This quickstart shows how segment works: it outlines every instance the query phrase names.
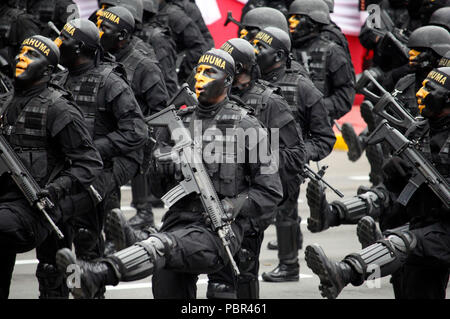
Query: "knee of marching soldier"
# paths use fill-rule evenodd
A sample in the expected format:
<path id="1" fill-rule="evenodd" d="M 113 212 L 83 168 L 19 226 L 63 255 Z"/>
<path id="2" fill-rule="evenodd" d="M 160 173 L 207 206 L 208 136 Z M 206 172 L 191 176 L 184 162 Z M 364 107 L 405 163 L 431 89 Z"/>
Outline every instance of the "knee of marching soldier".
<path id="1" fill-rule="evenodd" d="M 141 279 L 153 274 L 155 269 L 159 269 L 165 266 L 166 256 L 176 245 L 174 240 L 169 234 L 163 233 L 153 234 L 147 239 L 115 253 L 103 259 L 103 261 L 110 265 L 115 274 L 116 278 L 120 281 L 133 281 Z"/>
<path id="2" fill-rule="evenodd" d="M 64 279 L 64 274 L 59 271 L 55 265 L 44 263 L 39 263 L 37 267 L 36 274 L 38 281 L 39 285 L 40 299 L 68 299 L 69 295 L 69 291 Z"/>
<path id="3" fill-rule="evenodd" d="M 391 231 L 387 230 L 384 234 L 387 238 L 387 239 L 391 244 L 392 248 L 399 254 L 405 257 L 415 248 L 417 244 L 417 239 L 413 232 L 407 231 Z"/>

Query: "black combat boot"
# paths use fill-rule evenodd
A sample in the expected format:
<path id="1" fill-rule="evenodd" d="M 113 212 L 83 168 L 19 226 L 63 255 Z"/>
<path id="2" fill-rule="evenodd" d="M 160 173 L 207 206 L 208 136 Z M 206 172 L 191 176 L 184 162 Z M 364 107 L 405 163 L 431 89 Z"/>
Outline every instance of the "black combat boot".
<path id="1" fill-rule="evenodd" d="M 383 238 L 383 236 L 381 232 L 378 228 L 374 219 L 370 216 L 365 216 L 358 222 L 357 231 L 357 235 L 358 239 L 362 246 L 363 249 L 373 244 L 379 240 Z"/>
<path id="2" fill-rule="evenodd" d="M 116 208 L 111 210 L 106 219 L 104 232 L 108 236 L 114 244 L 116 250 L 121 250 L 130 246 L 137 242 L 144 240 L 148 238 L 150 234 L 158 232 L 157 230 L 151 226 L 145 227 L 141 230 L 138 229 L 134 229 L 130 226 L 121 210 Z"/>
<path id="3" fill-rule="evenodd" d="M 299 281 L 299 264 L 298 262 L 290 264 L 280 262 L 278 266 L 270 272 L 266 272 L 262 273 L 262 277 L 264 281 L 271 282 L 278 282 Z"/>
<path id="4" fill-rule="evenodd" d="M 325 192 L 325 188 L 321 184 L 321 183 L 314 180 L 310 180 L 308 184 L 306 193 L 307 201 L 308 205 L 310 209 L 310 216 L 307 220 L 307 229 L 314 233 L 323 231 L 327 229 L 331 226 L 335 226 L 339 225 L 339 216 L 333 211 L 333 207 L 327 202 Z"/>
<path id="5" fill-rule="evenodd" d="M 139 230 L 143 228 L 148 226 L 153 227 L 155 228 L 153 211 L 150 209 L 139 209 L 138 207 L 136 214 L 128 220 L 128 224 L 134 229 Z"/>
<path id="6" fill-rule="evenodd" d="M 322 296 L 331 299 L 335 299 L 346 285 L 352 282 L 353 270 L 350 265 L 344 262 L 333 262 L 329 260 L 320 246 L 315 244 L 311 245 L 308 245 L 305 250 L 305 260 L 309 268 L 318 276 L 319 276 L 320 282 L 319 288 Z"/>
<path id="7" fill-rule="evenodd" d="M 348 123 L 344 123 L 341 130 L 342 136 L 344 140 L 348 147 L 348 150 L 347 155 L 350 161 L 354 162 L 360 158 L 364 149 L 364 148 L 359 137 L 356 133 L 352 125 Z"/>
<path id="8" fill-rule="evenodd" d="M 87 299 L 98 298 L 99 294 L 103 294 L 103 288 L 107 285 L 116 285 L 118 280 L 114 272 L 108 264 L 103 262 L 88 262 L 76 259 L 75 255 L 69 248 L 65 248 L 58 251 L 56 255 L 56 262 L 59 270 L 65 274 L 69 273 L 69 280 L 72 275 L 75 280 L 70 283 L 74 285 L 73 287 L 69 287 L 75 299 Z"/>

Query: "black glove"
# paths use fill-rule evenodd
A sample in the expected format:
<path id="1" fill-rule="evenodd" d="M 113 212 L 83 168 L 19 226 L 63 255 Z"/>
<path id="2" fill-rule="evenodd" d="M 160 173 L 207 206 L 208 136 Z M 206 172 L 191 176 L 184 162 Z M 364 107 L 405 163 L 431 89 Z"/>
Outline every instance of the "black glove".
<path id="1" fill-rule="evenodd" d="M 172 147 L 168 146 L 164 146 L 155 150 L 154 155 L 156 159 L 156 166 L 157 172 L 163 175 L 167 175 L 172 176 L 177 174 L 181 171 L 180 160 L 177 153 L 172 151 Z"/>
<path id="2" fill-rule="evenodd" d="M 407 184 L 412 174 L 413 169 L 406 161 L 399 157 L 395 156 L 385 162 L 382 167 L 384 183 L 387 189 L 392 192 L 399 194 L 404 188 Z"/>
<path id="3" fill-rule="evenodd" d="M 48 198 L 55 204 L 66 195 L 70 192 L 70 189 L 72 185 L 72 179 L 68 176 L 61 176 L 53 182 L 49 184 L 37 194 L 38 198 L 42 198 L 46 197 Z"/>

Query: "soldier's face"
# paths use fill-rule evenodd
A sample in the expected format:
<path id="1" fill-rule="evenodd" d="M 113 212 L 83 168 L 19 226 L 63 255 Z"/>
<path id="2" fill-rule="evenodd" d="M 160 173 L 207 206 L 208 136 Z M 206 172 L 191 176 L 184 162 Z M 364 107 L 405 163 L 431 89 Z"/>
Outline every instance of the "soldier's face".
<path id="1" fill-rule="evenodd" d="M 36 50 L 34 48 L 27 46 L 23 46 L 19 54 L 15 57 L 16 64 L 15 75 L 15 79 L 23 83 L 32 83 L 42 78 L 43 74 L 47 69 L 49 64 L 46 58 Z"/>
<path id="2" fill-rule="evenodd" d="M 298 15 L 292 15 L 289 19 L 289 25 L 290 31 L 291 33 L 295 32 L 295 31 L 298 26 L 300 22 Z"/>
<path id="3" fill-rule="evenodd" d="M 419 111 L 421 115 L 427 118 L 433 118 L 439 116 L 440 113 L 443 107 L 449 103 L 449 92 L 442 87 L 431 81 L 425 79 L 422 84 L 423 86 L 416 94 Z"/>
<path id="4" fill-rule="evenodd" d="M 202 105 L 212 105 L 218 103 L 222 97 L 225 91 L 225 80 L 227 76 L 225 72 L 220 70 L 217 68 L 208 65 L 200 64 L 197 68 L 195 76 L 196 83 L 195 86 L 195 90 L 197 97 L 199 101 Z"/>
<path id="5" fill-rule="evenodd" d="M 254 40 L 253 43 L 256 50 L 255 50 L 257 57 L 257 62 L 260 68 L 262 73 L 267 73 L 272 69 L 273 69 L 275 63 L 275 59 L 277 55 L 277 51 L 273 48 L 263 42 L 258 40 Z"/>
<path id="6" fill-rule="evenodd" d="M 255 27 L 246 26 L 246 28 L 241 30 L 240 33 L 240 38 L 241 38 L 250 42 L 252 42 L 256 35 L 260 30 L 259 28 Z"/>
<path id="7" fill-rule="evenodd" d="M 415 61 L 420 54 L 422 52 L 416 51 L 418 50 L 411 49 L 409 52 L 409 65 L 411 66 L 415 66 L 417 65 L 417 61 Z"/>
<path id="8" fill-rule="evenodd" d="M 234 92 L 238 94 L 242 93 L 248 89 L 252 79 L 251 75 L 249 70 L 244 70 L 238 74 L 235 75 L 232 87 L 232 92 Z"/>
<path id="9" fill-rule="evenodd" d="M 120 32 L 119 31 L 113 24 L 108 21 L 104 20 L 101 21 L 99 29 L 101 36 L 101 44 L 103 48 L 107 51 L 110 51 L 116 48 L 119 41 Z"/>
<path id="10" fill-rule="evenodd" d="M 62 34 L 54 41 L 57 44 L 60 50 L 60 64 L 68 68 L 69 68 L 75 64 L 75 63 L 78 59 L 78 55 L 76 52 L 78 49 L 78 41 L 72 38 L 69 38 Z"/>

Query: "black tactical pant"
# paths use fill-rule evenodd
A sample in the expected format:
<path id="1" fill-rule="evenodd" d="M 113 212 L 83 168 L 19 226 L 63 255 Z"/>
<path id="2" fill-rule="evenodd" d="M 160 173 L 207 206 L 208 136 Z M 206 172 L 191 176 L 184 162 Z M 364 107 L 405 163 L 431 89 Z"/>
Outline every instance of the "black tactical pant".
<path id="1" fill-rule="evenodd" d="M 36 274 L 39 282 L 40 298 L 69 298 L 68 290 L 65 284 L 63 275 L 58 272 L 56 268 L 55 256 L 57 251 L 62 248 L 71 248 L 73 242 L 77 258 L 85 260 L 92 260 L 103 256 L 104 248 L 104 240 L 102 232 L 107 212 L 113 208 L 120 207 L 120 186 L 126 183 L 137 171 L 138 165 L 130 161 L 116 161 L 114 166 L 103 170 L 102 172 L 93 183 L 94 188 L 99 192 L 104 200 L 96 206 L 93 205 L 92 199 L 87 192 L 77 194 L 63 200 L 60 205 L 62 211 L 66 214 L 59 226 L 65 236 L 64 240 L 58 240 L 55 234 L 51 234 L 37 249 L 37 257 L 39 262 Z"/>
<path id="2" fill-rule="evenodd" d="M 450 222 L 437 223 L 421 228 L 410 230 L 417 237 L 417 243 L 416 247 L 409 255 L 405 263 L 392 277 L 392 282 L 396 299 L 445 299 L 446 295 L 446 290 L 449 279 L 450 259 Z"/>
<path id="3" fill-rule="evenodd" d="M 278 256 L 280 263 L 291 264 L 298 262 L 298 251 L 301 247 L 302 243 L 302 235 L 300 227 L 301 218 L 298 214 L 298 199 L 300 191 L 300 186 L 299 182 L 296 182 L 289 186 L 293 188 L 289 192 L 290 195 L 288 199 L 276 209 L 276 223 L 275 221 L 277 235 L 278 251 Z"/>
<path id="4" fill-rule="evenodd" d="M 155 269 L 152 279 L 152 285 L 153 295 L 155 299 L 192 299 L 196 298 L 197 290 L 196 285 L 199 274 L 210 274 L 218 271 L 229 263 L 227 255 L 220 239 L 217 234 L 213 232 L 201 222 L 190 222 L 188 223 L 172 220 L 172 222 L 164 222 L 160 232 L 168 234 L 176 243 L 176 247 L 172 248 L 166 257 L 166 262 L 163 268 Z M 233 255 L 239 249 L 242 239 L 242 229 L 238 224 L 233 224 L 232 228 L 236 237 L 231 242 L 230 248 Z"/>
<path id="5" fill-rule="evenodd" d="M 15 262 L 16 254 L 30 251 L 42 243 L 50 233 L 50 231 L 43 217 L 29 205 L 25 199 L 17 199 L 0 203 L 0 298 L 7 298 L 9 294 L 9 289 Z"/>
<path id="6" fill-rule="evenodd" d="M 230 264 L 215 273 L 208 275 L 209 282 L 225 284 L 235 289 L 237 299 L 258 299 L 259 297 L 259 258 L 261 247 L 264 237 L 264 232 L 262 231 L 256 230 L 249 219 L 244 219 L 237 220 L 244 229 L 244 235 L 240 249 L 234 256 L 235 260 L 240 272 L 240 274 L 237 279 Z"/>

